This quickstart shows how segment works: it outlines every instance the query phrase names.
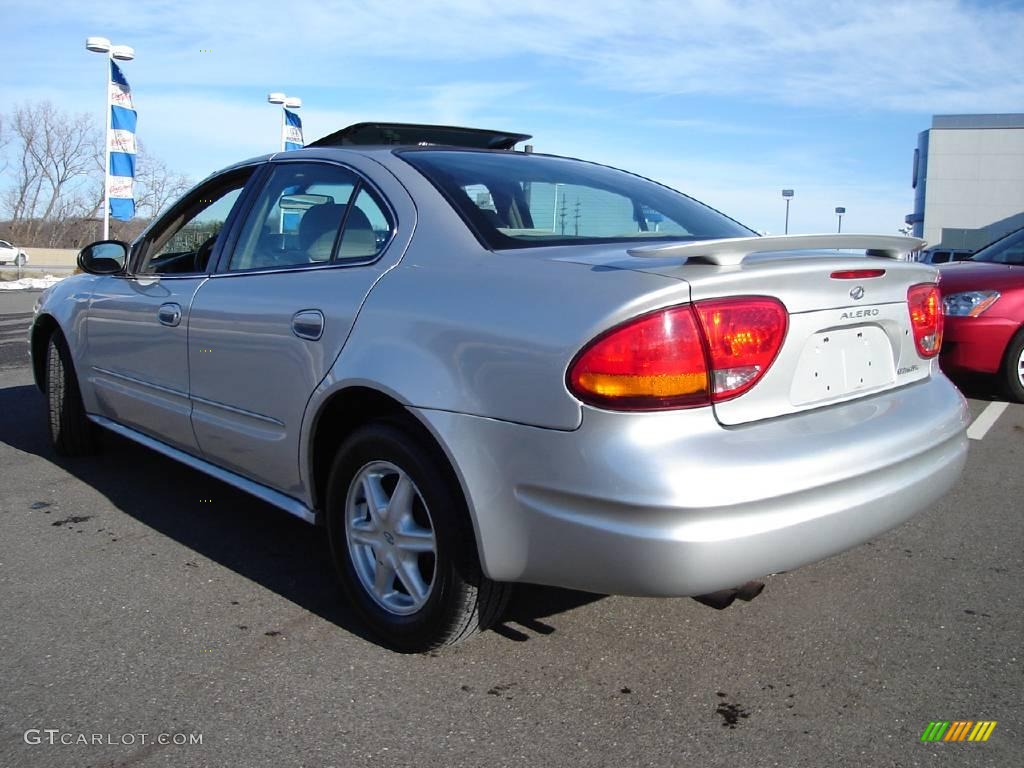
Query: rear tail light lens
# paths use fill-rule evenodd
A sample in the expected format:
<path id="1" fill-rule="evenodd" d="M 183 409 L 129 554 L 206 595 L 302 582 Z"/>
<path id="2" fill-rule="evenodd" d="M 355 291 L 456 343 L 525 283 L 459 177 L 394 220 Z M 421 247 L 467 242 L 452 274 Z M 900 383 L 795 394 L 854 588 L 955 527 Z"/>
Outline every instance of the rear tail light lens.
<path id="1" fill-rule="evenodd" d="M 942 341 L 943 323 L 942 304 L 939 289 L 936 284 L 929 283 L 911 286 L 908 290 L 908 308 L 917 351 L 924 358 L 934 357 L 940 350 Z"/>
<path id="2" fill-rule="evenodd" d="M 695 315 L 690 305 L 663 310 L 636 318 L 597 338 L 580 353 L 569 369 L 569 389 L 583 401 L 598 406 L 624 410 L 655 410 L 703 405 L 709 403 L 709 389 L 706 360 Z"/>
<path id="3" fill-rule="evenodd" d="M 699 302 L 695 305 L 705 335 L 712 367 L 712 400 L 720 401 L 736 397 L 751 388 L 770 367 L 782 345 L 788 327 L 788 314 L 782 304 L 776 300 L 765 298 L 739 298 Z"/>
<path id="4" fill-rule="evenodd" d="M 620 410 L 659 410 L 700 406 L 738 396 L 752 387 L 769 368 L 782 345 L 788 325 L 788 313 L 778 300 L 757 297 L 707 301 L 665 309 L 636 318 L 598 337 L 582 350 L 570 366 L 567 379 L 569 390 L 583 401 L 596 406 Z"/>

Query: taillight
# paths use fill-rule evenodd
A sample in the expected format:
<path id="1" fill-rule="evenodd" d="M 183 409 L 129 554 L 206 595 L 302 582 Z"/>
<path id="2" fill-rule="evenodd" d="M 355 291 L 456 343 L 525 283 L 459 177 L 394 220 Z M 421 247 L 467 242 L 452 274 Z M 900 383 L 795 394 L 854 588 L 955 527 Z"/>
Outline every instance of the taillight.
<path id="1" fill-rule="evenodd" d="M 700 318 L 708 346 L 712 368 L 712 400 L 717 402 L 736 397 L 751 388 L 770 367 L 782 345 L 788 327 L 788 313 L 778 300 L 766 298 L 736 298 L 698 302 L 695 307 Z"/>
<path id="2" fill-rule="evenodd" d="M 700 406 L 738 396 L 752 387 L 768 369 L 783 344 L 789 317 L 780 301 L 766 298 L 735 298 L 707 301 L 664 309 L 631 320 L 598 337 L 580 352 L 570 366 L 567 379 L 570 391 L 588 404 L 620 410 L 657 410 Z"/>
<path id="3" fill-rule="evenodd" d="M 907 302 L 917 352 L 924 358 L 931 358 L 938 354 L 941 348 L 943 327 L 943 317 L 940 293 L 937 284 L 930 283 L 911 286 L 908 290 Z"/>
<path id="4" fill-rule="evenodd" d="M 598 337 L 580 353 L 569 369 L 569 389 L 580 399 L 590 404 L 624 410 L 653 410 L 703 405 L 709 402 L 707 367 L 696 319 L 690 305 L 662 310 L 636 318 Z"/>

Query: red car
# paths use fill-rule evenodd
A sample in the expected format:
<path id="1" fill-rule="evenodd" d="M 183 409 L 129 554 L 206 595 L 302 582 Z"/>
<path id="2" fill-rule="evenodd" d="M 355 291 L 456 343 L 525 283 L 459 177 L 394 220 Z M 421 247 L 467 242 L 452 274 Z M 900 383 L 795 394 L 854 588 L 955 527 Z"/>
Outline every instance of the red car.
<path id="1" fill-rule="evenodd" d="M 941 266 L 940 289 L 942 293 L 945 319 L 944 340 L 939 363 L 949 373 L 979 373 L 995 375 L 1009 398 L 1024 403 L 1024 227 L 985 247 L 968 260 Z"/>

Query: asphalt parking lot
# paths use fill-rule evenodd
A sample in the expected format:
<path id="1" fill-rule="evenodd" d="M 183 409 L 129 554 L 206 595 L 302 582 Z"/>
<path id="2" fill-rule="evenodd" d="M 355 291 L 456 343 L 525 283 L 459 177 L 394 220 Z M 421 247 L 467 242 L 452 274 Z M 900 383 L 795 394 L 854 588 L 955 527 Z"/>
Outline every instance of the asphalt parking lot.
<path id="1" fill-rule="evenodd" d="M 770 578 L 760 598 L 718 612 L 689 599 L 659 600 L 607 597 L 536 587 L 520 588 L 502 625 L 455 649 L 421 657 L 397 655 L 369 641 L 335 587 L 320 532 L 255 499 L 120 438 L 107 435 L 102 456 L 71 461 L 56 458 L 47 443 L 42 395 L 33 386 L 23 338 L 36 292 L 0 296 L 0 766 L 833 766 L 1017 766 L 1024 743 L 1024 501 L 1024 406 L 1010 405 L 972 446 L 963 481 L 944 500 L 895 531 L 834 559 Z M 921 733 L 934 720 L 998 721 L 987 743 L 921 743 Z M 990 406 L 982 387 L 970 402 L 975 417 Z M 199 734 L 202 744 L 172 742 Z"/>

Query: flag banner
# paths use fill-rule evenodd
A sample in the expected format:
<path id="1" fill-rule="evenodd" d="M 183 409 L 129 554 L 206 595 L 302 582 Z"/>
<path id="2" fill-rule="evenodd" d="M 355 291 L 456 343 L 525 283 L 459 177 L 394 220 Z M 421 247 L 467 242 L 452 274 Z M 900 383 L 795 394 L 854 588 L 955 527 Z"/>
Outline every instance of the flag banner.
<path id="1" fill-rule="evenodd" d="M 128 131 L 115 129 L 112 128 L 109 138 L 110 139 L 109 146 L 111 152 L 136 154 L 135 134 Z"/>
<path id="2" fill-rule="evenodd" d="M 297 114 L 287 109 L 284 109 L 285 120 L 283 130 L 283 141 L 285 151 L 299 149 L 304 146 L 301 119 Z"/>
<path id="3" fill-rule="evenodd" d="M 111 61 L 110 103 L 111 117 L 107 143 L 110 158 L 108 170 L 107 184 L 111 217 L 121 220 L 130 220 L 135 214 L 133 182 L 135 175 L 137 113 L 134 109 L 130 86 L 116 62 Z"/>

